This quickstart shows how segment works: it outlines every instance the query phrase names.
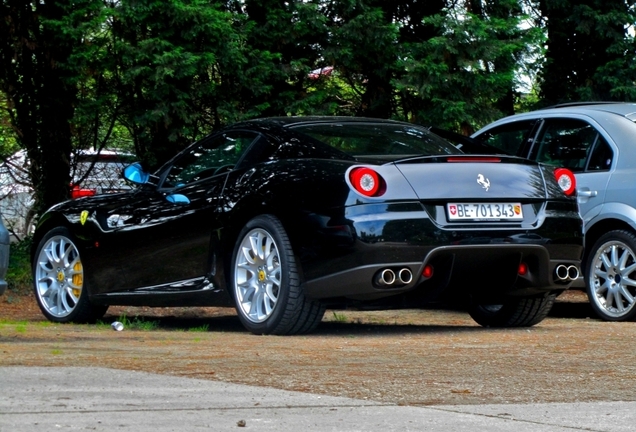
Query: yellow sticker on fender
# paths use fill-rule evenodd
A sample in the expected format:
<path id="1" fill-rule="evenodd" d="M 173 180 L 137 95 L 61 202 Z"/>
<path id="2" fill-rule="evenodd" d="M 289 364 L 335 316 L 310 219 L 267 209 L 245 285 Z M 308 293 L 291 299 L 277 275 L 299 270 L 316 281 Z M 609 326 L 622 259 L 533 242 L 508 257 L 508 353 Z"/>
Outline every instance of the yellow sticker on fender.
<path id="1" fill-rule="evenodd" d="M 85 210 L 81 212 L 80 217 L 80 221 L 81 225 L 84 225 L 88 217 L 88 211 Z"/>

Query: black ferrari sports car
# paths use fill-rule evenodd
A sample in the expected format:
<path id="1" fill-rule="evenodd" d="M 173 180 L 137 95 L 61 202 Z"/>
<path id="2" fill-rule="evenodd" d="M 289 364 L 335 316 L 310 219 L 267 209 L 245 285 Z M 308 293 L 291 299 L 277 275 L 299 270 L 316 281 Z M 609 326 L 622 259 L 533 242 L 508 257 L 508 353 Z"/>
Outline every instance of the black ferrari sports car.
<path id="1" fill-rule="evenodd" d="M 554 300 L 578 276 L 583 247 L 582 222 L 578 212 L 573 173 L 515 157 L 465 154 L 427 129 L 409 123 L 363 118 L 323 117 L 260 118 L 236 124 L 208 136 L 190 146 L 151 175 L 136 163 L 126 167 L 122 175 L 137 187 L 128 192 L 83 198 L 55 205 L 41 217 L 35 233 L 33 255 L 34 289 L 40 308 L 48 319 L 58 322 L 89 322 L 103 317 L 109 305 L 186 306 L 234 305 L 244 326 L 255 334 L 297 334 L 312 331 L 321 321 L 326 307 L 415 307 L 442 297 L 465 305 L 475 321 L 484 326 L 532 326 L 546 317 Z"/>

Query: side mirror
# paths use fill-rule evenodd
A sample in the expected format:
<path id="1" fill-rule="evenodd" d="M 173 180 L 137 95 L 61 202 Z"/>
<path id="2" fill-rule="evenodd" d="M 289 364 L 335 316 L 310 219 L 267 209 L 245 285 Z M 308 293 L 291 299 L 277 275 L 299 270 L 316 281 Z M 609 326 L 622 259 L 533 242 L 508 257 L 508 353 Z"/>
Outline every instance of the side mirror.
<path id="1" fill-rule="evenodd" d="M 150 175 L 143 171 L 141 164 L 136 162 L 126 167 L 123 171 L 123 175 L 125 179 L 135 184 L 144 184 L 148 182 Z"/>
<path id="2" fill-rule="evenodd" d="M 184 195 L 180 194 L 171 194 L 166 196 L 166 200 L 171 203 L 183 205 L 190 204 L 190 200 Z"/>

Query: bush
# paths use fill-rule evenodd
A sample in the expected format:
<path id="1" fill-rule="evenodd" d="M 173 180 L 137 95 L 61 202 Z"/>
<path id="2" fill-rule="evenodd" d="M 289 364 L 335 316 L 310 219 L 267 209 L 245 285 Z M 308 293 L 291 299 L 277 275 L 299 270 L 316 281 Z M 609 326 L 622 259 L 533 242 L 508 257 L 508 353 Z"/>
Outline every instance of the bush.
<path id="1" fill-rule="evenodd" d="M 14 295 L 26 295 L 30 293 L 32 289 L 32 273 L 30 259 L 30 252 L 32 241 L 30 236 L 18 242 L 10 244 L 10 253 L 9 264 L 6 278 L 8 285 L 8 290 Z"/>

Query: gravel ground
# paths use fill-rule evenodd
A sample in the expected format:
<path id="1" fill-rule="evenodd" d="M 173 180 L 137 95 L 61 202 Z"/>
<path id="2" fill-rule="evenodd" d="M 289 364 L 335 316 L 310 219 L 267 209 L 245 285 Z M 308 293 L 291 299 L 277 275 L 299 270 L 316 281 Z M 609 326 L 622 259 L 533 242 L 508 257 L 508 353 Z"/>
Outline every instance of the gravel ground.
<path id="1" fill-rule="evenodd" d="M 464 311 L 423 309 L 380 311 L 328 311 L 317 331 L 309 335 L 296 337 L 254 336 L 243 330 L 232 308 L 111 308 L 101 325 L 58 325 L 47 322 L 40 313 L 32 297 L 3 296 L 0 300 L 0 349 L 2 365 L 65 366 L 98 366 L 255 385 L 409 405 L 600 401 L 630 401 L 636 399 L 634 384 L 636 377 L 636 326 L 633 322 L 611 323 L 595 319 L 583 293 L 574 290 L 559 298 L 549 318 L 533 328 L 513 329 L 493 329 L 478 327 Z M 122 332 L 113 331 L 109 324 L 125 315 L 128 321 Z"/>

